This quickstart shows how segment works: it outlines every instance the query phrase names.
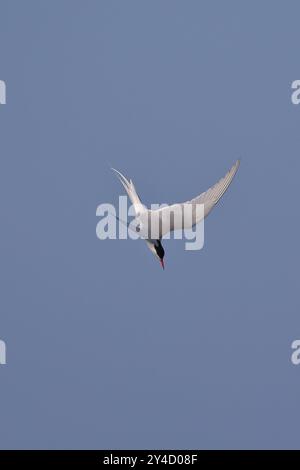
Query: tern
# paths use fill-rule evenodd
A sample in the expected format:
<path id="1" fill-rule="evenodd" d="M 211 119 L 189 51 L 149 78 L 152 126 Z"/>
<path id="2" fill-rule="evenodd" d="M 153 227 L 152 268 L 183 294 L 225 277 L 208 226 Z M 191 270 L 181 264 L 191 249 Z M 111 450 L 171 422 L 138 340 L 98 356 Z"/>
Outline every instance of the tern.
<path id="1" fill-rule="evenodd" d="M 160 240 L 168 233 L 177 230 L 191 228 L 205 218 L 211 211 L 221 198 L 231 183 L 240 165 L 240 160 L 237 160 L 224 177 L 206 191 L 192 199 L 183 203 L 173 204 L 169 206 L 165 206 L 155 210 L 150 210 L 142 203 L 132 180 L 128 180 L 121 172 L 113 168 L 112 169 L 115 173 L 125 189 L 134 209 L 135 215 L 134 223 L 135 231 L 139 233 L 142 238 L 144 238 L 150 250 L 160 262 L 164 270 L 164 261 L 165 251 Z M 182 217 L 183 209 L 190 209 L 191 217 Z M 203 209 L 199 212 L 196 208 L 201 205 Z"/>

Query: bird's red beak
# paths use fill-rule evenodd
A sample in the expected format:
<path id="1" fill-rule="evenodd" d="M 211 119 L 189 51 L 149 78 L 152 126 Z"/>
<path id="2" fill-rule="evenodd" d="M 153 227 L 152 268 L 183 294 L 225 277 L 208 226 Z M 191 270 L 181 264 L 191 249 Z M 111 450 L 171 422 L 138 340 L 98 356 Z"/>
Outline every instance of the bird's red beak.
<path id="1" fill-rule="evenodd" d="M 160 259 L 160 262 L 163 269 L 165 269 L 164 266 L 164 260 L 162 259 Z"/>

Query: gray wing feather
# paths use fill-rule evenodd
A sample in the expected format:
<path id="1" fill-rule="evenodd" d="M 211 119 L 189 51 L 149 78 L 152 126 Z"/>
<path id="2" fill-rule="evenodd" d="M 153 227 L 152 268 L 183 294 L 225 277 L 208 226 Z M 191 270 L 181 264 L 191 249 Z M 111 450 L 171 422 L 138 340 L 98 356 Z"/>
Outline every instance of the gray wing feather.
<path id="1" fill-rule="evenodd" d="M 198 196 L 190 201 L 187 201 L 187 203 L 194 204 L 204 204 L 204 216 L 206 217 L 212 209 L 217 203 L 221 198 L 225 192 L 228 188 L 234 177 L 238 169 L 240 164 L 240 160 L 237 160 L 235 163 L 223 178 L 222 178 L 213 186 L 206 191 L 202 193 Z"/>
<path id="2" fill-rule="evenodd" d="M 150 225 L 160 227 L 157 229 L 160 238 L 162 237 L 171 231 L 191 228 L 206 217 L 221 198 L 231 183 L 240 165 L 240 160 L 237 160 L 235 163 L 223 178 L 222 178 L 213 186 L 193 199 L 184 203 L 170 205 L 154 211 L 149 211 L 152 220 Z M 185 209 L 190 209 L 189 217 L 186 217 Z M 199 211 L 199 205 L 203 205 L 201 210 Z M 184 213 L 184 217 L 180 215 Z"/>
<path id="3" fill-rule="evenodd" d="M 138 195 L 135 187 L 132 180 L 128 180 L 122 173 L 117 170 L 113 168 L 111 168 L 116 174 L 126 191 L 134 207 L 136 215 L 137 214 L 145 210 L 145 206 L 142 203 Z"/>

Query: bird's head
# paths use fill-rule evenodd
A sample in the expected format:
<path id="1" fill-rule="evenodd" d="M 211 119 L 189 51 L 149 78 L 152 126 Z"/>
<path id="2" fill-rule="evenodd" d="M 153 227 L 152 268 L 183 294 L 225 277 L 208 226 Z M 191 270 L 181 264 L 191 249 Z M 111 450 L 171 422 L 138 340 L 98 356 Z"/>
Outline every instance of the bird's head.
<path id="1" fill-rule="evenodd" d="M 165 252 L 163 247 L 160 241 L 161 240 L 156 240 L 154 245 L 155 253 L 156 251 L 156 256 L 158 257 L 162 267 L 164 270 L 164 258 Z"/>
<path id="2" fill-rule="evenodd" d="M 164 255 L 165 253 L 160 241 L 158 240 L 152 240 L 150 243 L 147 239 L 146 241 L 149 248 L 156 258 L 158 258 L 163 269 L 164 269 Z"/>

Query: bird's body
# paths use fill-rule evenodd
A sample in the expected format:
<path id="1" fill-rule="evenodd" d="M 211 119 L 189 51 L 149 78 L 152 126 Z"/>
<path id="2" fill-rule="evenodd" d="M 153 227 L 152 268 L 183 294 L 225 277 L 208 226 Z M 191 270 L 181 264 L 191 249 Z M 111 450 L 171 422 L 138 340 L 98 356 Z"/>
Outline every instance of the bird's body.
<path id="1" fill-rule="evenodd" d="M 155 210 L 148 209 L 141 201 L 138 195 L 132 180 L 129 180 L 118 171 L 113 169 L 124 187 L 133 205 L 135 213 L 135 217 L 133 225 L 136 231 L 146 242 L 149 248 L 155 256 L 159 258 L 162 266 L 164 269 L 164 250 L 161 243 L 161 239 L 171 231 L 187 229 L 191 228 L 200 222 L 206 217 L 221 198 L 231 183 L 239 167 L 240 162 L 238 159 L 230 170 L 213 186 L 193 199 L 184 203 L 180 203 L 162 207 Z"/>

